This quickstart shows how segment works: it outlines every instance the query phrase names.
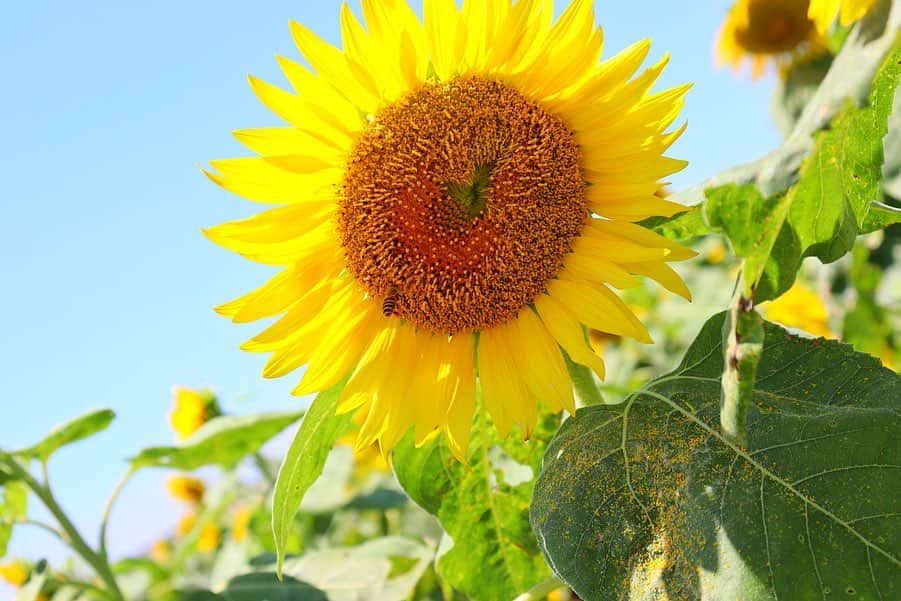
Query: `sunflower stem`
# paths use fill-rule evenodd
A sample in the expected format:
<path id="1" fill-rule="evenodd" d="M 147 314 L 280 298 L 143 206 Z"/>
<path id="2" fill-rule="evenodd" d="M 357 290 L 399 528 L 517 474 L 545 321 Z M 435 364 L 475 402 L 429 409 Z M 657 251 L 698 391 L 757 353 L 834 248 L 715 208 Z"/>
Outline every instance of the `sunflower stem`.
<path id="1" fill-rule="evenodd" d="M 42 502 L 56 520 L 66 540 L 75 552 L 82 557 L 86 563 L 90 565 L 104 583 L 108 594 L 116 601 L 126 601 L 121 591 L 105 556 L 91 548 L 58 503 L 52 492 L 48 481 L 44 483 L 39 482 L 33 475 L 14 458 L 4 453 L 0 453 L 0 459 L 17 480 L 22 480 Z M 46 475 L 46 465 L 42 465 L 42 469 Z"/>
<path id="2" fill-rule="evenodd" d="M 720 424 L 723 435 L 730 442 L 743 448 L 747 441 L 746 424 L 755 382 L 757 367 L 762 354 L 764 338 L 763 320 L 754 308 L 752 295 L 746 295 L 747 289 L 740 274 L 723 329 L 724 368 L 721 380 Z"/>

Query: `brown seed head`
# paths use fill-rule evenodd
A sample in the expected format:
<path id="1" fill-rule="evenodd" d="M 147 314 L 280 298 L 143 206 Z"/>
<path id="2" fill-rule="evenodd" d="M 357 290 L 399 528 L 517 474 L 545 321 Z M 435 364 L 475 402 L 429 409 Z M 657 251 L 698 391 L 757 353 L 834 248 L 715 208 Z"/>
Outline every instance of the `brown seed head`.
<path id="1" fill-rule="evenodd" d="M 425 85 L 377 114 L 354 147 L 346 170 L 339 214 L 340 235 L 350 270 L 374 298 L 392 295 L 395 314 L 425 329 L 445 333 L 485 329 L 505 322 L 543 291 L 546 284 L 562 267 L 563 259 L 588 216 L 579 148 L 564 123 L 512 88 L 477 76 Z"/>

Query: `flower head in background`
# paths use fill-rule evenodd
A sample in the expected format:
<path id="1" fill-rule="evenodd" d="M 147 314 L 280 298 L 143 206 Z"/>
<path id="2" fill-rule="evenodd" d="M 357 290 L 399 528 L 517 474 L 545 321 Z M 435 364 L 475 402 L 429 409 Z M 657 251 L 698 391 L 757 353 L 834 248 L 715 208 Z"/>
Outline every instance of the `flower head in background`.
<path id="1" fill-rule="evenodd" d="M 206 553 L 216 550 L 219 545 L 221 538 L 221 532 L 219 527 L 213 522 L 207 522 L 202 526 L 197 542 L 197 549 L 199 552 Z"/>
<path id="2" fill-rule="evenodd" d="M 210 390 L 197 390 L 176 385 L 173 389 L 173 408 L 169 415 L 169 422 L 172 429 L 180 440 L 190 436 L 208 421 L 221 414 L 216 397 Z"/>
<path id="3" fill-rule="evenodd" d="M 862 18 L 875 5 L 877 0 L 809 0 L 809 18 L 815 23 L 818 30 L 823 33 L 827 32 L 834 21 L 837 13 L 839 16 L 839 21 L 842 26 L 846 26 Z"/>
<path id="4" fill-rule="evenodd" d="M 175 531 L 176 536 L 181 537 L 187 536 L 195 527 L 197 519 L 196 513 L 191 512 L 182 516 L 176 524 Z"/>
<path id="5" fill-rule="evenodd" d="M 828 311 L 821 297 L 812 289 L 798 280 L 788 291 L 778 298 L 762 306 L 762 312 L 767 319 L 784 325 L 802 330 L 819 337 L 836 337 L 829 326 L 829 316 Z"/>
<path id="6" fill-rule="evenodd" d="M 150 558 L 157 562 L 162 564 L 167 562 L 171 559 L 172 553 L 172 544 L 166 539 L 161 539 L 154 542 L 151 546 L 149 553 Z"/>
<path id="7" fill-rule="evenodd" d="M 232 515 L 231 528 L 231 536 L 234 541 L 241 542 L 247 540 L 249 535 L 249 527 L 254 511 L 251 506 L 244 505 L 237 508 Z"/>
<path id="8" fill-rule="evenodd" d="M 197 550 L 200 552 L 209 552 L 215 550 L 218 546 L 221 539 L 221 533 L 218 525 L 211 521 L 207 521 L 201 525 L 197 538 Z M 197 528 L 197 523 L 198 515 L 193 512 L 184 515 L 176 525 L 176 536 L 183 538 L 187 536 Z"/>
<path id="9" fill-rule="evenodd" d="M 769 64 L 784 68 L 792 59 L 810 52 L 818 52 L 824 48 L 824 41 L 808 14 L 809 0 L 738 0 L 730 10 L 719 32 L 716 52 L 718 64 L 729 64 L 738 70 L 746 60 L 751 61 L 751 72 L 754 79 L 761 77 Z"/>
<path id="10" fill-rule="evenodd" d="M 177 500 L 195 504 L 201 504 L 206 490 L 204 483 L 198 479 L 182 475 L 176 475 L 169 478 L 166 482 L 166 487 L 170 495 Z"/>
<path id="11" fill-rule="evenodd" d="M 0 579 L 15 587 L 20 587 L 27 581 L 30 570 L 29 566 L 23 562 L 19 561 L 14 561 L 6 563 L 0 563 Z"/>
<path id="12" fill-rule="evenodd" d="M 257 97 L 290 125 L 234 132 L 258 156 L 214 161 L 209 176 L 226 189 L 276 208 L 205 231 L 213 241 L 250 259 L 282 268 L 269 282 L 217 309 L 239 323 L 280 315 L 279 319 L 244 345 L 245 350 L 272 353 L 263 375 L 278 378 L 306 364 L 296 395 L 322 391 L 349 377 L 338 404 L 341 413 L 368 407 L 355 444 L 359 450 L 378 442 L 385 453 L 411 428 L 418 445 L 443 431 L 456 458 L 465 458 L 479 385 L 483 402 L 501 436 L 518 423 L 527 437 L 536 423 L 538 402 L 553 411 L 574 410 L 572 385 L 562 353 L 603 375 L 604 365 L 585 340 L 584 327 L 652 342 L 645 328 L 613 290 L 640 285 L 636 275 L 650 277 L 678 295 L 691 295 L 667 262 L 687 259 L 695 253 L 634 223 L 652 215 L 673 215 L 684 208 L 657 195 L 668 177 L 687 163 L 663 155 L 685 128 L 668 131 L 680 112 L 688 85 L 651 93 L 669 58 L 640 71 L 651 44 L 646 39 L 601 62 L 602 32 L 595 24 L 591 1 L 574 0 L 555 21 L 551 2 L 466 0 L 460 10 L 452 0 L 425 0 L 423 22 L 404 0 L 362 1 L 365 27 L 344 4 L 340 16 L 343 50 L 329 45 L 304 26 L 292 22 L 294 41 L 312 68 L 278 57 L 293 93 L 251 77 Z"/>

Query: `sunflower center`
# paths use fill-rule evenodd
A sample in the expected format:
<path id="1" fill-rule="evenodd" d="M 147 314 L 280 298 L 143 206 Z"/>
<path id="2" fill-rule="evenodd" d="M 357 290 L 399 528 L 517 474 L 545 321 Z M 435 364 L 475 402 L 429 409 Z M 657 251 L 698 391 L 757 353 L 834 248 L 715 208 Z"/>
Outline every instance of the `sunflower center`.
<path id="1" fill-rule="evenodd" d="M 792 50 L 799 44 L 809 38 L 815 25 L 808 17 L 809 2 L 802 0 L 752 0 L 749 6 L 748 23 L 747 28 L 736 32 L 739 43 L 749 51 L 763 53 L 778 53 Z"/>
<path id="2" fill-rule="evenodd" d="M 346 167 L 338 224 L 350 271 L 373 297 L 391 297 L 394 313 L 429 331 L 449 333 L 490 328 L 511 318 L 543 291 L 548 280 L 556 275 L 588 215 L 579 148 L 564 123 L 515 90 L 501 83 L 475 76 L 427 84 L 379 112 L 357 142 Z"/>

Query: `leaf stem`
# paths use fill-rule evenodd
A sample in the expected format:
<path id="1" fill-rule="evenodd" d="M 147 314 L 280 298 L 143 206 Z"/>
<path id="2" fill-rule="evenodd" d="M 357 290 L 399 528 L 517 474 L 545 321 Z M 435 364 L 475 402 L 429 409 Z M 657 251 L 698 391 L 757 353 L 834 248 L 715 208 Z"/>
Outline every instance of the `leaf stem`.
<path id="1" fill-rule="evenodd" d="M 544 601 L 548 594 L 566 585 L 562 580 L 555 576 L 551 576 L 543 581 L 538 583 L 529 590 L 522 594 L 516 597 L 513 601 Z"/>
<path id="2" fill-rule="evenodd" d="M 12 522 L 12 524 L 25 525 L 36 527 L 41 529 L 53 535 L 65 543 L 69 542 L 64 532 L 61 531 L 50 524 L 39 520 L 27 519 L 22 521 Z"/>
<path id="3" fill-rule="evenodd" d="M 127 483 L 137 470 L 132 466 L 123 476 L 116 485 L 107 502 L 102 516 L 99 534 L 99 552 L 104 559 L 108 559 L 107 542 L 107 533 L 108 525 L 112 510 L 115 503 Z"/>
<path id="4" fill-rule="evenodd" d="M 42 484 L 25 468 L 20 465 L 18 461 L 5 454 L 0 454 L 0 458 L 17 479 L 23 481 L 44 504 L 57 521 L 69 544 L 95 571 L 104 583 L 108 592 L 112 598 L 118 601 L 125 601 L 105 556 L 93 550 L 85 541 L 75 526 L 62 509 L 50 490 L 49 483 Z M 46 475 L 46 463 L 43 463 L 43 470 Z"/>

